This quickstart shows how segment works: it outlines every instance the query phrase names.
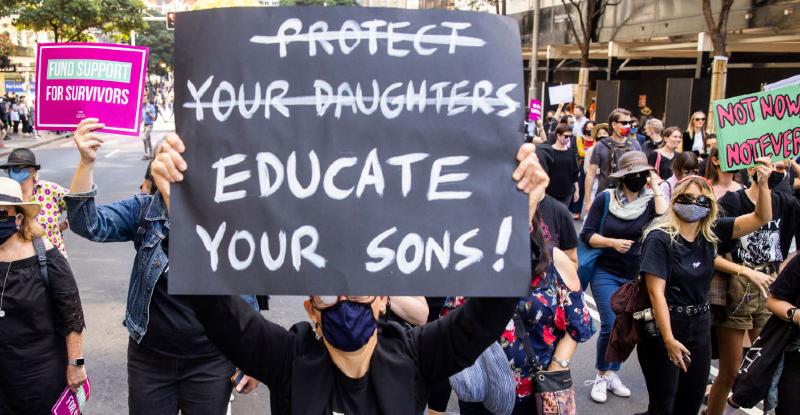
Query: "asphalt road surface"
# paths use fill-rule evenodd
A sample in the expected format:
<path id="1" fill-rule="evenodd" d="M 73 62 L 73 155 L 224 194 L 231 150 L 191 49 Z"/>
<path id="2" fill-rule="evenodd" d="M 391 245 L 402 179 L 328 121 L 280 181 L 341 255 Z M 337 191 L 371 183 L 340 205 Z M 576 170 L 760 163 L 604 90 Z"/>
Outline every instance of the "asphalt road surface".
<path id="1" fill-rule="evenodd" d="M 134 255 L 133 243 L 118 243 L 98 244 L 87 241 L 67 231 L 65 239 L 70 262 L 79 284 L 87 325 L 84 347 L 88 373 L 92 381 L 93 391 L 87 412 L 94 414 L 128 414 L 127 401 L 126 351 L 129 336 L 121 323 L 124 317 L 127 288 Z M 576 391 L 578 414 L 630 414 L 645 411 L 647 403 L 646 387 L 635 355 L 623 365 L 620 375 L 624 382 L 633 392 L 630 398 L 617 397 L 610 393 L 605 404 L 596 404 L 589 398 L 590 386 L 584 385 L 584 381 L 594 378 L 595 336 L 579 347 L 572 361 L 571 368 Z M 147 163 L 141 159 L 143 148 L 140 138 L 110 136 L 98 155 L 94 177 L 99 191 L 99 204 L 129 197 L 137 191 L 143 177 Z M 68 186 L 79 156 L 71 139 L 64 139 L 34 150 L 42 166 L 40 177 Z M 286 327 L 307 319 L 302 303 L 304 297 L 272 296 L 271 310 L 263 313 L 265 317 Z M 236 415 L 269 414 L 268 390 L 263 385 L 248 395 L 235 395 L 230 412 Z M 599 329 L 599 319 L 591 297 L 587 296 L 595 320 Z M 153 139 L 161 137 L 168 126 L 157 126 Z M 452 398 L 447 412 L 457 414 L 459 409 Z M 754 415 L 761 411 L 749 411 Z"/>

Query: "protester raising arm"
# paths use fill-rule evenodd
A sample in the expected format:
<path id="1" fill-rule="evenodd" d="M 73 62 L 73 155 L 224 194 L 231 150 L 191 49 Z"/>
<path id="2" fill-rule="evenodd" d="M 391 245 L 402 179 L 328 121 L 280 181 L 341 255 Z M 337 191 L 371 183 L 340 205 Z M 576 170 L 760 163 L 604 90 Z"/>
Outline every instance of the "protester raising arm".
<path id="1" fill-rule="evenodd" d="M 754 212 L 737 217 L 734 223 L 732 239 L 740 238 L 758 229 L 772 220 L 772 200 L 768 184 L 768 180 L 772 170 L 772 164 L 769 157 L 763 157 L 756 160 L 757 165 L 756 170 L 759 195 L 759 201 Z"/>
<path id="2" fill-rule="evenodd" d="M 427 302 L 424 296 L 390 296 L 388 302 L 389 310 L 395 315 L 414 326 L 425 324 L 428 319 L 428 315 L 429 311 Z"/>
<path id="3" fill-rule="evenodd" d="M 66 199 L 69 222 L 73 225 L 72 230 L 79 235 L 95 242 L 104 241 L 115 242 L 130 241 L 134 239 L 138 225 L 136 221 L 143 202 L 136 198 L 126 199 L 102 206 L 96 206 L 95 202 L 96 190 L 93 180 L 93 170 L 97 152 L 101 148 L 104 141 L 100 134 L 93 131 L 105 126 L 95 118 L 86 118 L 79 123 L 74 135 L 74 141 L 80 154 L 80 160 L 73 177 L 69 193 Z"/>

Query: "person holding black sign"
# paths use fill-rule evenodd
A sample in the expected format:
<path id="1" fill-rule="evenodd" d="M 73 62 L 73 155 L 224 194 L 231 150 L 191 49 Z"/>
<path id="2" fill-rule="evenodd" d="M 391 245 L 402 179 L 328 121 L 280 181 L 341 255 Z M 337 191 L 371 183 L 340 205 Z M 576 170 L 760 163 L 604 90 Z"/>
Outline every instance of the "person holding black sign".
<path id="1" fill-rule="evenodd" d="M 734 240 L 756 230 L 771 220 L 772 210 L 767 184 L 771 163 L 767 157 L 759 160 L 759 204 L 753 212 L 734 217 L 718 218 L 718 205 L 710 185 L 704 177 L 694 175 L 686 177 L 676 184 L 668 212 L 656 220 L 645 230 L 641 264 L 639 273 L 644 280 L 656 325 L 642 330 L 641 339 L 637 346 L 638 359 L 645 377 L 649 398 L 647 414 L 669 415 L 695 414 L 699 411 L 705 390 L 711 362 L 710 317 L 708 298 L 717 250 L 726 251 Z"/>
<path id="2" fill-rule="evenodd" d="M 164 199 L 159 193 L 151 194 L 141 193 L 129 198 L 99 206 L 95 203 L 97 188 L 93 181 L 94 162 L 104 139 L 102 135 L 93 131 L 105 126 L 95 118 L 82 119 L 73 137 L 81 157 L 66 199 L 69 220 L 75 233 L 94 242 L 133 242 L 136 254 L 131 275 L 124 323 L 129 333 L 128 354 L 128 413 L 138 415 L 177 413 L 225 414 L 233 385 L 230 378 L 235 372 L 234 366 L 211 342 L 186 298 L 167 295 L 167 284 L 169 276 L 169 219 Z M 240 393 L 248 393 L 259 385 L 256 380 L 244 375 L 235 386 Z M 259 309 L 254 296 L 247 296 L 247 307 Z"/>
<path id="3" fill-rule="evenodd" d="M 387 296 L 312 296 L 303 303 L 312 325 L 306 322 L 296 324 L 288 330 L 263 318 L 235 296 L 199 296 L 183 297 L 192 304 L 195 314 L 216 346 L 237 365 L 270 387 L 272 414 L 329 414 L 333 413 L 418 415 L 424 410 L 431 386 L 469 366 L 503 332 L 519 298 L 475 298 L 463 307 L 436 321 L 407 330 L 396 324 L 380 321 L 380 315 L 386 312 Z M 186 150 L 183 143 L 175 134 L 169 135 L 152 165 L 153 178 L 168 210 L 170 205 L 170 184 L 183 181 L 183 172 L 190 168 L 180 154 Z M 519 164 L 513 175 L 518 188 L 528 193 L 532 212 L 544 195 L 549 179 L 537 161 L 532 144 L 524 144 L 517 153 Z M 535 268 L 543 256 L 538 246 L 532 246 L 531 260 Z"/>

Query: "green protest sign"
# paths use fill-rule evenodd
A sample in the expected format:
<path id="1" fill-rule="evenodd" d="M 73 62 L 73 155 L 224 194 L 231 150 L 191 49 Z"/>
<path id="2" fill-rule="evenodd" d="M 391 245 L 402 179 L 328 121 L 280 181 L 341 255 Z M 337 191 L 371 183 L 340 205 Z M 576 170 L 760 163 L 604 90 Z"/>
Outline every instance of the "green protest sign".
<path id="1" fill-rule="evenodd" d="M 791 86 L 783 88 L 750 94 L 713 102 L 714 120 L 716 127 L 720 161 L 723 171 L 737 170 L 753 166 L 756 159 L 764 156 L 769 157 L 774 161 L 798 157 L 800 153 L 800 86 Z"/>

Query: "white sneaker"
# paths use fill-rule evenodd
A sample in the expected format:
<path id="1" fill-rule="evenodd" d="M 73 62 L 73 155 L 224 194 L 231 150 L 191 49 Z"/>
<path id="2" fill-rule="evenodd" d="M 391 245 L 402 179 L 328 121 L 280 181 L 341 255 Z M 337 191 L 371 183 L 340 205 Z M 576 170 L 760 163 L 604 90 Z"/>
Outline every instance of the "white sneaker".
<path id="1" fill-rule="evenodd" d="M 592 400 L 598 403 L 602 403 L 606 402 L 607 398 L 608 382 L 607 378 L 598 374 L 594 380 L 589 380 L 584 383 L 587 385 L 592 384 L 591 396 Z"/>
<path id="2" fill-rule="evenodd" d="M 606 379 L 608 380 L 608 388 L 614 394 L 621 397 L 631 397 L 631 392 L 621 381 L 621 380 L 617 374 L 612 372 L 606 375 Z"/>

